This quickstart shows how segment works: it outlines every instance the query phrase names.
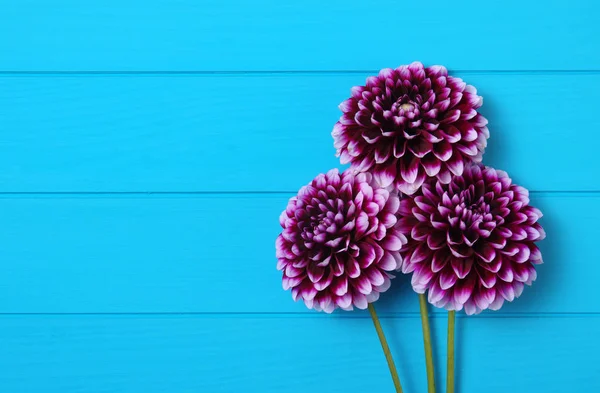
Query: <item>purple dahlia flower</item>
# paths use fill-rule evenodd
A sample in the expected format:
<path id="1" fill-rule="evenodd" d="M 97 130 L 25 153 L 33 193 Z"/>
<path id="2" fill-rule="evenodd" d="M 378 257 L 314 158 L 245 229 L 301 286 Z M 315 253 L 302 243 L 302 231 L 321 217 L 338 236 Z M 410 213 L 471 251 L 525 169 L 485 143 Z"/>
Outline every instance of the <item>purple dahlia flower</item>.
<path id="1" fill-rule="evenodd" d="M 283 288 L 291 290 L 294 300 L 302 299 L 307 307 L 330 313 L 337 307 L 350 311 L 354 306 L 364 310 L 369 303 L 378 299 L 380 293 L 388 289 L 390 285 L 391 272 L 400 268 L 400 249 L 407 239 L 398 229 L 396 215 L 400 203 L 398 193 L 379 187 L 368 173 L 357 174 L 349 169 L 341 174 L 336 168 L 325 174 L 321 174 L 306 186 L 301 188 L 297 196 L 291 198 L 286 209 L 280 216 L 280 223 L 283 229 L 276 242 L 277 268 L 283 272 Z"/>
<path id="2" fill-rule="evenodd" d="M 453 177 L 448 185 L 435 178 L 428 180 L 412 198 L 406 198 L 401 201 L 398 224 L 409 241 L 400 251 L 403 258 L 402 269 L 404 273 L 412 273 L 412 286 L 416 292 L 423 293 L 428 289 L 428 301 L 436 306 L 452 310 L 464 309 L 467 314 L 475 314 L 487 308 L 498 310 L 506 300 L 511 301 L 522 293 L 525 284 L 530 285 L 537 278 L 534 265 L 542 263 L 542 256 L 535 242 L 544 239 L 545 233 L 538 221 L 543 215 L 539 210 L 529 205 L 528 190 L 513 184 L 505 172 L 480 165 L 473 165 L 465 168 L 463 175 Z"/>
<path id="3" fill-rule="evenodd" d="M 442 184 L 448 184 L 452 175 L 460 176 L 467 163 L 480 162 L 489 137 L 486 119 L 476 111 L 482 104 L 482 100 L 473 86 L 465 84 L 460 78 L 448 76 L 447 70 L 441 66 L 424 67 L 421 63 L 415 62 L 408 66 L 402 66 L 396 69 L 382 69 L 378 76 L 367 77 L 366 86 L 353 87 L 352 96 L 340 105 L 343 114 L 333 129 L 334 145 L 343 164 L 350 163 L 353 168 L 361 172 L 370 171 L 384 188 L 391 184 L 404 193 L 410 195 L 417 191 L 427 177 L 436 177 Z"/>

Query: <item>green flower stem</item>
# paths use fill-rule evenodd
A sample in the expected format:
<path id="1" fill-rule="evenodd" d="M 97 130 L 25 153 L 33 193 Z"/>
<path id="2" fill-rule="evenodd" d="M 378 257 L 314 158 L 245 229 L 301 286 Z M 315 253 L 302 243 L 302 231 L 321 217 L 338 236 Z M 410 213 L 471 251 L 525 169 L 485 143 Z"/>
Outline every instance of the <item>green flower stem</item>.
<path id="1" fill-rule="evenodd" d="M 424 294 L 419 294 L 420 312 L 421 316 L 422 326 L 424 345 L 426 365 L 428 386 L 428 393 L 435 393 L 435 380 L 433 358 L 431 339 L 430 327 L 429 323 L 427 306 L 427 302 L 426 298 Z"/>
<path id="2" fill-rule="evenodd" d="M 371 316 L 381 344 L 392 378 L 395 388 L 397 393 L 401 393 L 403 392 L 396 368 L 388 345 L 377 315 L 373 305 L 369 302 L 368 307 Z"/>
<path id="3" fill-rule="evenodd" d="M 455 332 L 455 311 L 448 311 L 448 327 L 447 350 L 447 393 L 454 393 L 455 381 L 455 346 L 454 342 Z"/>

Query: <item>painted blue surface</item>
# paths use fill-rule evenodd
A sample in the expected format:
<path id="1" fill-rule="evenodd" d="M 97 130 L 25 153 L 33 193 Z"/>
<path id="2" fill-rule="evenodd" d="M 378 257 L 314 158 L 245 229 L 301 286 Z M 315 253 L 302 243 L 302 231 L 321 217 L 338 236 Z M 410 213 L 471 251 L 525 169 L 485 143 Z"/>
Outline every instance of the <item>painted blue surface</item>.
<path id="1" fill-rule="evenodd" d="M 596 288 L 599 277 L 600 163 L 595 135 L 600 128 L 596 99 L 600 84 L 600 5 L 591 0 L 551 0 L 541 4 L 518 1 L 412 2 L 385 0 L 374 4 L 357 1 L 150 1 L 0 0 L 0 393 L 17 392 L 243 392 L 247 393 L 392 392 L 393 388 L 370 318 L 363 312 L 323 315 L 305 309 L 281 289 L 279 273 L 275 270 L 274 239 L 279 230 L 277 217 L 291 195 L 317 173 L 338 165 L 329 134 L 340 113 L 337 108 L 350 89 L 378 69 L 417 60 L 443 64 L 480 90 L 492 135 L 484 162 L 508 171 L 517 182 L 532 190 L 532 203 L 542 209 L 548 238 L 541 246 L 546 263 L 539 270 L 538 281 L 518 300 L 499 311 L 457 320 L 458 393 L 600 391 L 600 297 Z M 407 393 L 425 392 L 425 372 L 417 301 L 404 277 L 400 277 L 377 305 Z M 431 310 L 439 387 L 444 386 L 445 313 Z"/>

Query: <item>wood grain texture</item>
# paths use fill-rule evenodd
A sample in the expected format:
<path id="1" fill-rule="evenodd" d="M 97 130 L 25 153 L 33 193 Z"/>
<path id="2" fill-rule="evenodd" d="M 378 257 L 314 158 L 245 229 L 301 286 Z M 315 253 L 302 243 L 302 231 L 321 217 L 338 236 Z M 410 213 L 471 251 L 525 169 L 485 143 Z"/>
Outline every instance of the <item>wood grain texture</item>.
<path id="1" fill-rule="evenodd" d="M 5 197 L 0 200 L 0 259 L 4 267 L 0 279 L 0 313 L 194 312 L 299 312 L 314 313 L 291 299 L 290 293 L 282 291 L 280 274 L 275 268 L 275 239 L 281 230 L 277 218 L 291 195 L 198 195 L 194 196 L 102 197 Z M 531 203 L 544 211 L 543 223 L 549 238 L 540 243 L 545 261 L 539 268 L 538 282 L 525 290 L 521 299 L 504 307 L 500 313 L 557 312 L 600 312 L 595 285 L 582 284 L 584 277 L 598 277 L 600 254 L 596 245 L 600 196 L 571 194 L 534 194 Z M 383 313 L 418 313 L 417 300 L 406 277 L 399 277 L 392 290 L 378 304 Z"/>
<path id="2" fill-rule="evenodd" d="M 340 114 L 337 105 L 347 97 L 351 86 L 364 83 L 367 74 L 312 74 L 308 75 L 202 76 L 138 76 L 0 77 L 0 122 L 2 129 L 0 144 L 0 192 L 204 191 L 296 191 L 319 173 L 339 165 L 330 133 Z M 477 86 L 484 99 L 483 114 L 489 118 L 491 135 L 484 160 L 488 164 L 507 171 L 521 185 L 537 191 L 600 190 L 600 177 L 596 176 L 599 161 L 595 143 L 586 143 L 585 135 L 600 127 L 600 118 L 595 114 L 596 91 L 600 89 L 600 74 L 501 74 L 458 73 L 468 82 Z"/>
<path id="3" fill-rule="evenodd" d="M 490 121 L 491 135 L 484 162 L 509 172 L 516 182 L 532 190 L 532 203 L 546 213 L 542 223 L 549 236 L 541 245 L 545 261 L 533 286 L 501 311 L 457 319 L 457 393 L 600 392 L 600 301 L 595 284 L 599 279 L 600 162 L 594 137 L 600 126 L 595 96 L 600 86 L 600 2 L 589 0 L 549 0 L 542 3 L 514 0 L 409 2 L 398 0 L 366 1 L 186 0 L 0 0 L 0 392 L 5 393 L 218 393 L 385 393 L 393 390 L 379 343 L 367 312 L 325 314 L 309 311 L 281 289 L 281 277 L 275 268 L 274 241 L 280 229 L 276 219 L 294 192 L 317 174 L 337 165 L 330 132 L 340 113 L 336 106 L 349 95 L 349 89 L 377 70 L 419 60 L 427 64 L 443 64 L 478 89 L 485 99 L 482 112 Z M 425 372 L 418 304 L 407 277 L 399 276 L 377 305 L 407 393 L 425 391 Z M 439 392 L 445 378 L 445 312 L 432 309 L 432 325 Z"/>
<path id="4" fill-rule="evenodd" d="M 600 36 L 598 3 L 588 0 L 547 0 L 542 7 L 537 3 L 512 0 L 482 2 L 471 0 L 450 6 L 443 0 L 431 0 L 426 4 L 396 0 L 384 0 L 376 3 L 336 0 L 324 2 L 317 0 L 286 2 L 271 0 L 244 1 L 238 0 L 117 0 L 101 1 L 55 0 L 50 3 L 42 0 L 23 0 L 16 2 L 4 1 L 0 18 L 0 36 L 11 38 L 0 41 L 0 70 L 18 71 L 179 70 L 365 70 L 397 65 L 418 59 L 428 63 L 442 62 L 455 69 L 499 70 L 580 69 L 600 69 L 600 58 L 595 37 Z"/>
<path id="5" fill-rule="evenodd" d="M 64 393 L 179 392 L 345 393 L 350 392 L 393 392 L 393 386 L 371 321 L 367 319 L 246 317 L 238 316 L 234 318 L 142 316 L 133 317 L 57 316 L 0 318 L 0 334 L 3 343 L 0 355 L 0 391 L 17 393 L 60 392 Z M 596 318 L 514 318 L 498 319 L 462 318 L 457 321 L 457 391 L 498 393 L 508 391 L 519 393 L 538 392 L 561 393 L 570 387 L 584 387 L 591 392 L 600 390 L 600 363 L 591 361 L 600 350 L 600 340 L 590 340 L 600 328 L 600 319 Z M 408 392 L 425 391 L 425 371 L 419 318 L 382 319 L 382 324 L 390 341 L 404 388 Z M 438 384 L 442 387 L 445 351 L 442 337 L 446 319 L 435 319 L 433 323 Z"/>

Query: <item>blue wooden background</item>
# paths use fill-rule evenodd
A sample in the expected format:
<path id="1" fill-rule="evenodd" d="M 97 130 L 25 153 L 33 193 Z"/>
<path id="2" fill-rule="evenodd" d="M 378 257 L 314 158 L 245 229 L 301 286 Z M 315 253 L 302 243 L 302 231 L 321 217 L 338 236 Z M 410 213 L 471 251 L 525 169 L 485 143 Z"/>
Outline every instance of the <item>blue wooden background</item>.
<path id="1" fill-rule="evenodd" d="M 598 95 L 600 88 L 600 7 L 595 0 L 499 1 L 448 1 L 270 0 L 0 0 L 0 392 L 166 392 L 381 393 L 394 391 L 369 315 L 363 312 L 326 315 L 308 311 L 281 289 L 280 275 L 275 269 L 274 240 L 279 231 L 278 216 L 293 193 L 317 174 L 337 165 L 330 132 L 339 115 L 337 105 L 371 73 L 415 60 L 443 65 L 478 88 L 485 99 L 482 111 L 490 121 L 491 137 L 485 163 L 508 171 L 516 181 L 532 190 L 532 202 L 546 214 L 543 223 L 549 236 L 542 246 L 546 263 L 539 268 L 538 280 L 518 301 L 498 311 L 458 320 L 457 365 L 459 393 L 600 391 L 600 296 L 597 289 L 600 276 L 600 175 Z M 417 299 L 401 276 L 377 305 L 407 393 L 425 392 L 425 372 Z M 444 383 L 445 313 L 432 315 L 439 386 Z"/>

